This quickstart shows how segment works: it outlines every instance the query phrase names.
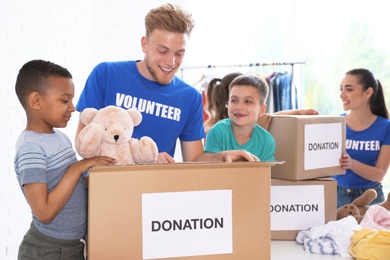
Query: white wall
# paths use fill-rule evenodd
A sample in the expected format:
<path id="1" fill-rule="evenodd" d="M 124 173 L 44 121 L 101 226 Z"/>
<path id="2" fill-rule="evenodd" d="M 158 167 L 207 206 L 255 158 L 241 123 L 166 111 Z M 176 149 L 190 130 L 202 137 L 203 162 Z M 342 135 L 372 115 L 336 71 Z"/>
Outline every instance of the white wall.
<path id="1" fill-rule="evenodd" d="M 43 59 L 52 61 L 69 69 L 73 76 L 76 88 L 75 103 L 87 77 L 92 68 L 100 61 L 111 60 L 142 59 L 143 55 L 140 46 L 140 40 L 144 33 L 144 17 L 148 10 L 166 1 L 150 0 L 146 1 L 116 0 L 88 0 L 84 1 L 70 0 L 0 0 L 0 95 L 2 99 L 2 108 L 0 112 L 0 247 L 0 259 L 16 259 L 18 248 L 22 238 L 28 228 L 31 221 L 31 214 L 28 206 L 19 188 L 13 168 L 14 144 L 19 134 L 25 127 L 26 122 L 24 112 L 15 95 L 14 86 L 18 71 L 25 62 L 34 59 Z M 65 132 L 73 139 L 79 114 L 75 112 Z M 179 2 L 184 6 L 185 1 L 170 1 Z"/>

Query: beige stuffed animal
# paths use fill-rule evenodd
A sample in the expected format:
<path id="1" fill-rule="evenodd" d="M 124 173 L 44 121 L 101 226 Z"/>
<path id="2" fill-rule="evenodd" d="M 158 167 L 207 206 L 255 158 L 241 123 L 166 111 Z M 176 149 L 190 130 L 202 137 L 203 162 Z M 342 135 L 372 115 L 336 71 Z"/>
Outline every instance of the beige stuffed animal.
<path id="1" fill-rule="evenodd" d="M 76 138 L 75 144 L 76 150 L 82 158 L 89 158 L 100 155 L 108 156 L 117 159 L 117 165 L 138 164 L 147 164 L 157 162 L 158 150 L 156 143 L 149 137 L 143 137 L 139 140 L 132 138 L 134 128 L 142 122 L 142 115 L 137 109 L 124 109 L 120 107 L 112 106 L 108 106 L 99 110 L 92 108 L 87 108 L 81 112 L 80 117 L 81 122 L 86 125 L 80 132 Z"/>
<path id="2" fill-rule="evenodd" d="M 354 217 L 360 225 L 361 220 L 362 220 L 364 215 L 367 211 L 371 202 L 377 197 L 377 192 L 373 189 L 368 189 L 359 197 L 354 200 L 351 204 L 347 204 L 338 208 L 337 211 L 337 220 L 341 219 L 350 215 Z M 390 193 L 389 193 L 386 201 L 380 204 L 376 204 L 389 210 L 390 210 Z"/>

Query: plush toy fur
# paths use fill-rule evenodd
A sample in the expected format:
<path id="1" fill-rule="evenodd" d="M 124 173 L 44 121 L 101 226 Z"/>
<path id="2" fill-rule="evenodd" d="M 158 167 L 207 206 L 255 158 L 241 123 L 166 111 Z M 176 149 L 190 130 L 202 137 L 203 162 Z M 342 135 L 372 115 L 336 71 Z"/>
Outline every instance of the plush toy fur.
<path id="1" fill-rule="evenodd" d="M 111 157 L 117 159 L 117 165 L 138 164 L 142 164 L 155 163 L 158 155 L 158 149 L 156 143 L 150 138 L 145 136 L 138 140 L 131 137 L 134 131 L 134 127 L 140 124 L 142 120 L 142 115 L 137 109 L 130 109 L 126 110 L 120 107 L 112 106 L 108 106 L 99 110 L 92 108 L 87 108 L 80 113 L 80 121 L 86 125 L 80 132 L 76 139 L 75 144 L 76 150 L 82 158 L 87 158 L 102 155 Z"/>
<path id="2" fill-rule="evenodd" d="M 360 225 L 360 223 L 364 215 L 367 211 L 369 207 L 369 205 L 377 196 L 377 192 L 373 189 L 368 189 L 359 197 L 354 200 L 351 204 L 347 204 L 337 209 L 337 220 L 341 219 L 350 215 L 354 217 L 357 221 Z M 380 204 L 376 204 L 383 207 L 390 211 L 390 193 L 389 193 L 386 201 Z"/>

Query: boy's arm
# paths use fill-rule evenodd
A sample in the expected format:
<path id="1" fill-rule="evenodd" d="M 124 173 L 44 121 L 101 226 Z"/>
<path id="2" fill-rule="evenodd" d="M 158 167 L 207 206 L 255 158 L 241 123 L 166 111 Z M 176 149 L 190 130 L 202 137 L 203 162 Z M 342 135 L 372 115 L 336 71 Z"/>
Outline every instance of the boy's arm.
<path id="1" fill-rule="evenodd" d="M 46 224 L 50 223 L 57 215 L 64 206 L 70 197 L 80 177 L 80 174 L 74 173 L 66 173 L 56 187 L 50 192 L 48 192 L 48 188 L 46 183 L 37 183 L 25 184 L 24 187 L 25 194 L 28 202 L 34 215 L 42 222 Z"/>
<path id="2" fill-rule="evenodd" d="M 82 174 L 87 171 L 91 167 L 97 165 L 111 165 L 115 163 L 115 159 L 103 156 L 91 158 L 82 160 L 70 166 L 67 171 L 52 191 L 48 192 L 48 188 L 46 183 L 39 183 L 25 184 L 24 187 L 26 198 L 34 215 L 42 222 L 46 224 L 50 223 L 62 209 L 68 201 Z"/>
<path id="3" fill-rule="evenodd" d="M 217 153 L 205 153 L 203 149 L 203 145 L 201 140 L 196 141 L 188 142 L 181 142 L 181 144 L 183 159 L 186 162 L 192 162 L 196 161 L 201 162 L 201 161 L 218 162 L 222 162 L 245 161 L 249 161 L 251 162 L 260 160 L 257 157 L 248 152 L 244 150 L 234 150 L 224 151 Z"/>

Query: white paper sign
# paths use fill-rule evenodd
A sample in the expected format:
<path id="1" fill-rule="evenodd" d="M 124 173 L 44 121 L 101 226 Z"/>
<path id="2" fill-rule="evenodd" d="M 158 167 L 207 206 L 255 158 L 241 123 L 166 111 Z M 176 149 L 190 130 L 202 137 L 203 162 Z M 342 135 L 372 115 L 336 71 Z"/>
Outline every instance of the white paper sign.
<path id="1" fill-rule="evenodd" d="M 143 259 L 149 259 L 217 254 L 223 254 L 232 253 L 232 190 L 212 190 L 208 191 L 199 191 L 177 192 L 142 194 L 142 223 L 143 245 Z"/>
<path id="2" fill-rule="evenodd" d="M 339 166 L 339 159 L 342 154 L 342 127 L 341 123 L 330 123 L 328 124 L 306 124 L 304 131 L 304 170 L 308 170 L 332 167 Z"/>
<path id="3" fill-rule="evenodd" d="M 295 186 L 271 186 L 271 230 L 277 231 L 278 230 L 303 230 L 314 226 L 325 225 L 325 204 L 324 185 L 297 185 Z"/>

